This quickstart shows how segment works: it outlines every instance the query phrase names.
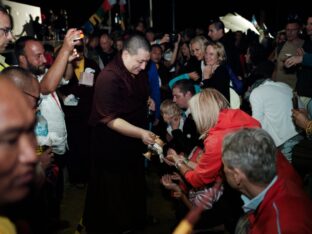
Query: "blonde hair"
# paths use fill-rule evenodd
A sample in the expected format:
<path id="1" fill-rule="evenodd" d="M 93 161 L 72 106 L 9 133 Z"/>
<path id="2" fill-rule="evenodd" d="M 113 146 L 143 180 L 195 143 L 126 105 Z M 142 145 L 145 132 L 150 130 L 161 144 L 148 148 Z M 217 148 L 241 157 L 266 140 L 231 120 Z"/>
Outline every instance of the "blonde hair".
<path id="1" fill-rule="evenodd" d="M 204 138 L 207 134 L 210 129 L 215 126 L 218 120 L 220 111 L 224 109 L 228 109 L 230 107 L 229 103 L 225 97 L 221 93 L 215 89 L 211 88 L 208 88 L 203 90 L 199 93 L 192 97 L 189 102 L 189 106 L 195 123 L 198 130 L 201 135 L 200 138 Z"/>
<path id="2" fill-rule="evenodd" d="M 198 36 L 194 37 L 191 41 L 190 40 L 189 47 L 191 47 L 191 45 L 197 43 L 200 47 L 200 48 L 204 55 L 207 46 L 209 42 L 208 39 L 203 36 Z M 191 49 L 190 49 L 192 56 L 193 54 L 193 53 Z"/>
<path id="3" fill-rule="evenodd" d="M 216 52 L 218 59 L 219 64 L 221 64 L 226 61 L 227 57 L 226 59 L 226 54 L 224 46 L 219 42 L 212 42 L 208 44 L 207 47 L 209 46 L 213 47 L 213 48 Z"/>
<path id="4" fill-rule="evenodd" d="M 174 102 L 170 99 L 166 99 L 161 103 L 160 108 L 161 113 L 164 114 L 164 113 L 170 116 L 180 116 L 182 112 L 181 108 Z"/>

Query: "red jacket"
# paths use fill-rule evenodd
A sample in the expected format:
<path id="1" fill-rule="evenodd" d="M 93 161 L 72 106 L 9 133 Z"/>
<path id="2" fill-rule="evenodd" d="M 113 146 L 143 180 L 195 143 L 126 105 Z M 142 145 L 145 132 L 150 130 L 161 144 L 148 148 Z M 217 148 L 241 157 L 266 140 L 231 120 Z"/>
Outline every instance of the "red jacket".
<path id="1" fill-rule="evenodd" d="M 300 234 L 312 234 L 312 202 L 302 188 L 288 179 L 284 179 L 279 176 L 277 180 L 267 192 L 262 202 L 254 213 L 249 214 L 248 217 L 251 224 L 249 234 L 262 234 L 266 233 L 273 234 Z"/>
<path id="2" fill-rule="evenodd" d="M 283 154 L 279 151 L 278 150 L 277 157 L 277 171 L 278 177 L 283 179 L 285 180 L 289 180 L 300 187 L 303 188 L 303 183 L 302 179 L 295 169 L 294 168 L 289 162 Z"/>
<path id="3" fill-rule="evenodd" d="M 202 187 L 213 182 L 220 176 L 220 172 L 222 167 L 222 146 L 223 138 L 229 133 L 244 127 L 249 128 L 253 128 L 260 127 L 260 123 L 249 115 L 239 109 L 235 110 L 231 109 L 227 109 L 220 112 L 218 122 L 214 127 L 210 129 L 204 142 L 205 151 L 195 169 L 190 171 L 185 174 L 186 179 L 193 187 L 198 188 Z"/>

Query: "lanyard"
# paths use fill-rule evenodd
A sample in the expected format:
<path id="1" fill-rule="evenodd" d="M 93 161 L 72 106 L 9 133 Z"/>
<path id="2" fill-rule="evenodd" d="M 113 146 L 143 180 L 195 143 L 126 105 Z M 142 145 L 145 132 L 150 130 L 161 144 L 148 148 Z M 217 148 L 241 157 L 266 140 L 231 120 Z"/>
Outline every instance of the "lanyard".
<path id="1" fill-rule="evenodd" d="M 62 112 L 62 109 L 58 99 L 55 95 L 55 92 L 52 92 L 51 94 L 53 98 L 57 104 L 57 105 Z"/>

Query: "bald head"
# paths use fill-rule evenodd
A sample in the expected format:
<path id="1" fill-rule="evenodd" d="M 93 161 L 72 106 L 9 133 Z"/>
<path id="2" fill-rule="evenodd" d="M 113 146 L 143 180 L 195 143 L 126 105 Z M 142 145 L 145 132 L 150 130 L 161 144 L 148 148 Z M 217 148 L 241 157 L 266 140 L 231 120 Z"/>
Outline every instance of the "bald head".
<path id="1" fill-rule="evenodd" d="M 5 76 L 1 74 L 0 77 L 0 205 L 12 202 L 15 202 L 25 197 L 28 193 L 30 189 L 28 184 L 33 181 L 35 170 L 35 166 L 37 162 L 37 158 L 35 152 L 36 140 L 34 136 L 33 129 L 35 121 L 35 117 L 24 96 L 13 83 L 6 79 L 4 79 Z"/>
<path id="2" fill-rule="evenodd" d="M 4 79 L 7 79 L 12 81 L 19 90 L 23 92 L 26 96 L 28 101 L 32 108 L 36 108 L 36 103 L 38 99 L 40 96 L 40 86 L 38 81 L 36 77 L 29 71 L 21 67 L 17 67 L 13 66 L 11 67 L 5 68 L 2 72 L 3 76 L 4 74 Z"/>
<path id="3" fill-rule="evenodd" d="M 34 114 L 29 106 L 27 101 L 25 97 L 21 91 L 15 86 L 13 82 L 9 81 L 5 76 L 6 75 L 1 74 L 0 79 L 0 120 L 1 124 L 0 127 L 0 133 L 1 131 L 1 126 L 6 125 L 10 122 L 8 120 L 6 124 L 5 118 L 6 120 L 7 115 L 11 115 L 15 116 L 20 119 L 24 118 L 30 120 L 30 121 L 34 120 Z"/>

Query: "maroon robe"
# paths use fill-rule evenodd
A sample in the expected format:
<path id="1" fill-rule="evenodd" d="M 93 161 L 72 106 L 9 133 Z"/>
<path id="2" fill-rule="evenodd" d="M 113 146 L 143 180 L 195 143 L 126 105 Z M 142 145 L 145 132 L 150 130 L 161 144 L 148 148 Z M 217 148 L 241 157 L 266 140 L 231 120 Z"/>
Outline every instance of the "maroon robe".
<path id="1" fill-rule="evenodd" d="M 87 191 L 84 218 L 84 222 L 87 231 L 105 233 L 122 231 L 139 228 L 143 226 L 145 221 L 146 211 L 145 181 L 144 172 L 144 158 L 141 153 L 147 150 L 141 140 L 122 135 L 108 127 L 107 123 L 112 120 L 117 118 L 121 118 L 136 126 L 143 128 L 147 127 L 147 110 L 148 88 L 148 78 L 144 70 L 138 75 L 133 77 L 124 66 L 120 55 L 117 55 L 113 61 L 105 67 L 97 78 L 93 102 L 93 106 L 90 118 L 90 124 L 94 126 L 91 146 L 92 161 L 90 178 Z"/>

